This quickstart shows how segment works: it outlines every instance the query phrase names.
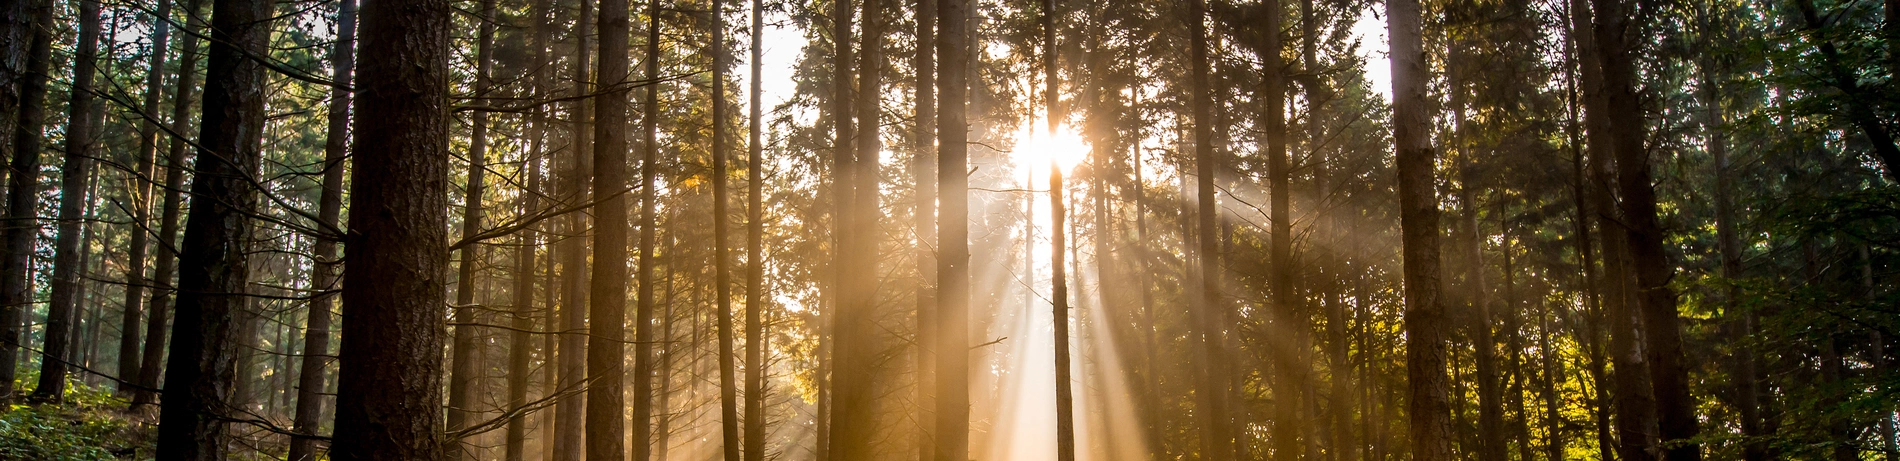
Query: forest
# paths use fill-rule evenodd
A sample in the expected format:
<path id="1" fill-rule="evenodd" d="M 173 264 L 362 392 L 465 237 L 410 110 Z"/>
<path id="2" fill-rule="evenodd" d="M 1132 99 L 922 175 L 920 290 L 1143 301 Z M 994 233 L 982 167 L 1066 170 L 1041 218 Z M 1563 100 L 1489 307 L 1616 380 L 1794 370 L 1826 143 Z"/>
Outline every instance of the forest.
<path id="1" fill-rule="evenodd" d="M 1900 460 L 1900 321 L 1900 0 L 0 0 L 0 12 L 0 454 L 4 460 L 336 460 L 1501 461 Z"/>

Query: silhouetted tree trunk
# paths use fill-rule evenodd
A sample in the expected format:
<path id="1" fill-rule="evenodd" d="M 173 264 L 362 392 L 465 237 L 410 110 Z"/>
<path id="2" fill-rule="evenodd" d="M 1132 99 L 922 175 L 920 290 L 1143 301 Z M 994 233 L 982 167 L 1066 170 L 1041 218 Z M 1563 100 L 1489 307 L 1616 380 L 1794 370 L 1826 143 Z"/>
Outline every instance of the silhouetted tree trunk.
<path id="1" fill-rule="evenodd" d="M 51 0 L 25 0 L 12 3 L 0 10 L 8 15 L 8 24 L 27 29 L 20 39 L 27 43 L 9 43 L 7 51 L 9 59 L 23 49 L 26 53 L 20 84 L 18 113 L 5 141 L 11 147 L 8 180 L 8 206 L 4 230 L 4 254 L 0 256 L 0 399 L 12 399 L 23 339 L 22 335 L 23 323 L 33 301 L 33 295 L 30 263 L 34 252 L 34 243 L 40 229 L 38 210 L 40 155 L 43 142 L 44 112 L 51 57 L 51 45 L 54 24 Z"/>
<path id="2" fill-rule="evenodd" d="M 1197 254 L 1200 272 L 1199 298 L 1189 308 L 1191 322 L 1198 330 L 1195 334 L 1202 350 L 1201 362 L 1207 376 L 1197 393 L 1207 394 L 1202 400 L 1208 408 L 1197 410 L 1206 424 L 1200 437 L 1207 459 L 1218 461 L 1234 459 L 1234 434 L 1227 401 L 1232 395 L 1229 383 L 1219 371 L 1224 364 L 1225 335 L 1214 314 L 1221 304 L 1217 232 L 1218 217 L 1214 186 L 1217 159 L 1214 150 L 1214 115 L 1209 73 L 1208 34 L 1206 24 L 1206 6 L 1204 0 L 1191 0 L 1187 20 L 1189 29 L 1192 103 L 1192 111 L 1197 207 L 1194 239 L 1200 248 Z"/>
<path id="3" fill-rule="evenodd" d="M 441 460 L 447 447 L 441 418 L 443 344 L 447 330 L 442 313 L 448 262 L 447 209 L 449 156 L 448 79 L 450 4 L 443 0 L 375 0 L 365 5 L 361 15 L 363 56 L 359 77 L 357 113 L 377 116 L 355 119 L 350 214 L 351 237 L 346 247 L 338 398 L 332 460 Z"/>
<path id="4" fill-rule="evenodd" d="M 766 337 L 763 320 L 764 298 L 764 262 L 762 258 L 763 220 L 763 170 L 765 166 L 762 139 L 762 76 L 763 20 L 761 0 L 751 0 L 751 43 L 748 130 L 747 226 L 746 325 L 747 329 L 746 350 L 744 455 L 746 461 L 764 461 L 765 429 L 764 410 Z"/>
<path id="5" fill-rule="evenodd" d="M 1507 447 L 1505 443 L 1503 394 L 1499 380 L 1497 344 L 1493 330 L 1494 315 L 1492 311 L 1490 291 L 1485 275 L 1484 246 L 1489 237 L 1484 231 L 1479 217 L 1478 190 L 1484 187 L 1477 177 L 1475 155 L 1469 147 L 1461 148 L 1460 173 L 1462 186 L 1459 192 L 1463 224 L 1466 228 L 1466 287 L 1471 305 L 1468 327 L 1472 333 L 1479 413 L 1477 454 L 1480 461 L 1504 461 L 1507 455 Z"/>
<path id="6" fill-rule="evenodd" d="M 171 120 L 171 139 L 168 146 L 165 186 L 158 240 L 157 256 L 152 280 L 153 287 L 147 315 L 144 347 L 141 357 L 139 391 L 135 394 L 131 407 L 134 411 L 155 404 L 165 356 L 168 328 L 166 319 L 171 310 L 175 267 L 178 260 L 177 244 L 183 201 L 184 180 L 188 169 L 186 165 L 190 152 L 187 141 L 178 137 L 189 131 L 193 94 L 197 88 L 196 69 L 200 41 L 196 34 L 204 28 L 201 22 L 201 3 L 197 0 L 185 0 L 185 28 L 179 36 L 182 46 Z"/>
<path id="7" fill-rule="evenodd" d="M 508 350 L 507 377 L 507 411 L 516 411 L 527 405 L 530 382 L 533 336 L 530 332 L 535 326 L 535 305 L 536 253 L 540 248 L 539 227 L 523 231 L 518 241 L 512 295 L 514 306 Z M 524 159 L 526 186 L 518 198 L 519 216 L 527 217 L 541 212 L 542 158 L 547 151 L 548 133 L 545 108 L 535 107 L 530 116 L 530 145 Z M 548 63 L 548 45 L 552 27 L 548 19 L 549 4 L 538 3 L 530 8 L 533 32 L 531 42 L 533 62 Z M 504 461 L 521 461 L 525 459 L 528 427 L 527 414 L 514 414 L 508 418 L 504 440 Z M 537 100 L 548 97 L 547 65 L 532 70 L 530 95 Z M 555 330 L 553 322 L 547 322 L 544 330 Z M 548 348 L 543 351 L 546 358 L 553 350 Z"/>
<path id="8" fill-rule="evenodd" d="M 831 28 L 831 78 L 826 103 L 832 131 L 831 170 L 833 267 L 829 290 L 826 294 L 827 311 L 821 327 L 818 371 L 819 379 L 817 404 L 816 455 L 819 460 L 831 461 L 838 418 L 837 408 L 838 364 L 840 318 L 850 297 L 851 277 L 844 274 L 853 263 L 850 255 L 853 247 L 847 244 L 854 236 L 853 205 L 855 184 L 852 106 L 852 20 L 854 12 L 850 0 L 835 0 L 827 25 Z"/>
<path id="9" fill-rule="evenodd" d="M 832 403 L 832 457 L 837 460 L 852 461 L 872 459 L 879 429 L 875 410 L 879 348 L 875 338 L 877 245 L 879 217 L 878 202 L 878 166 L 881 101 L 882 48 L 884 15 L 883 0 L 863 0 L 863 25 L 855 99 L 846 100 L 857 107 L 838 111 L 841 126 L 856 127 L 855 139 L 840 143 L 839 194 L 846 212 L 840 226 L 846 236 L 839 247 L 845 264 L 837 269 L 841 277 L 834 335 L 834 367 Z M 839 66 L 849 66 L 849 30 L 840 28 L 838 45 L 842 51 Z M 851 91 L 848 69 L 837 82 L 845 93 Z M 848 29 L 850 12 L 837 19 Z M 846 140 L 852 133 L 840 130 L 839 140 Z M 855 114 L 857 125 L 845 121 Z"/>
<path id="10" fill-rule="evenodd" d="M 968 125 L 965 110 L 970 70 L 971 32 L 968 19 L 972 12 L 971 0 L 936 0 L 936 15 L 941 38 L 934 44 L 942 65 L 938 68 L 937 146 L 940 213 L 937 217 L 937 279 L 936 386 L 934 442 L 934 461 L 969 460 L 969 317 L 971 290 L 969 235 Z"/>
<path id="11" fill-rule="evenodd" d="M 565 220 L 565 237 L 557 246 L 561 298 L 558 307 L 562 333 L 557 353 L 558 392 L 575 392 L 559 399 L 555 407 L 555 422 L 552 428 L 555 447 L 553 461 L 579 461 L 583 459 L 585 395 L 580 394 L 586 376 L 587 312 L 584 308 L 589 286 L 587 261 L 588 235 L 586 231 L 588 222 L 585 213 L 569 213 Z M 585 203 L 589 196 L 586 178 L 590 177 L 591 140 L 588 126 L 592 113 L 589 109 L 590 98 L 581 97 L 591 93 L 589 39 L 594 22 L 592 0 L 579 0 L 579 15 L 574 27 L 576 40 L 572 84 L 576 99 L 569 108 L 571 157 L 565 159 L 561 196 L 569 206 Z"/>
<path id="12" fill-rule="evenodd" d="M 471 394 L 478 385 L 482 372 L 478 357 L 480 353 L 478 319 L 476 314 L 478 265 L 484 257 L 480 243 L 468 242 L 460 250 L 455 304 L 453 308 L 454 323 L 451 355 L 447 425 L 449 431 L 459 431 L 467 427 L 471 414 L 475 413 L 476 396 Z M 488 113 L 477 108 L 471 113 L 472 122 L 461 226 L 462 238 L 467 239 L 480 233 L 485 215 L 483 200 L 486 188 Z M 475 63 L 474 96 L 477 106 L 485 106 L 490 84 L 488 75 L 491 71 L 495 29 L 494 20 L 495 0 L 481 0 L 478 6 L 477 17 L 472 19 L 479 23 Z M 454 440 L 459 448 L 451 448 L 459 458 L 472 459 L 475 453 L 460 440 Z"/>
<path id="13" fill-rule="evenodd" d="M 658 120 L 660 115 L 659 96 L 660 60 L 662 53 L 660 46 L 660 16 L 663 11 L 659 0 L 652 0 L 648 5 L 646 77 L 649 81 L 644 94 L 642 125 L 644 136 L 640 177 L 641 208 L 639 246 L 640 264 L 637 275 L 638 290 L 635 333 L 636 337 L 633 392 L 633 416 L 632 461 L 649 461 L 655 440 L 653 429 L 653 359 L 654 300 L 655 242 L 658 221 L 656 215 L 658 196 L 655 186 L 659 170 Z M 666 444 L 665 433 L 660 432 L 657 443 Z M 660 378 L 664 384 L 666 373 L 662 372 Z"/>
<path id="14" fill-rule="evenodd" d="M 316 459 L 319 428 L 326 385 L 325 372 L 327 367 L 332 320 L 330 311 L 335 308 L 336 295 L 328 291 L 337 288 L 337 246 L 342 235 L 319 235 L 314 243 L 312 296 L 307 306 L 308 313 L 293 429 L 294 434 L 288 457 L 288 461 L 308 461 Z M 325 163 L 318 215 L 319 223 L 327 229 L 338 228 L 343 196 L 344 166 L 348 153 L 350 110 L 353 96 L 347 88 L 352 82 L 355 63 L 356 0 L 341 0 L 338 5 L 336 38 L 331 50 L 333 88 L 329 104 L 325 148 Z"/>
<path id="15" fill-rule="evenodd" d="M 588 382 L 585 426 L 588 433 L 585 452 L 588 460 L 619 460 L 626 454 L 622 436 L 625 424 L 624 365 L 626 352 L 624 338 L 628 274 L 627 252 L 629 224 L 625 190 L 628 184 L 627 161 L 627 101 L 630 76 L 629 39 L 629 8 L 627 0 L 599 0 L 599 64 L 596 71 L 601 93 L 594 101 L 593 187 L 598 199 L 593 208 L 595 220 L 595 241 L 590 294 L 587 363 Z"/>
<path id="16" fill-rule="evenodd" d="M 1450 461 L 1451 457 L 1451 431 L 1446 368 L 1448 322 L 1441 297 L 1440 222 L 1434 167 L 1436 154 L 1431 143 L 1431 111 L 1427 89 L 1430 68 L 1422 45 L 1420 4 L 1415 0 L 1389 0 L 1386 5 L 1393 89 L 1393 133 L 1397 162 L 1405 296 L 1404 330 L 1406 338 L 1409 432 L 1415 461 Z"/>
<path id="17" fill-rule="evenodd" d="M 728 242 L 730 213 L 728 207 L 730 202 L 727 181 L 729 170 L 727 134 L 729 130 L 725 90 L 726 68 L 728 59 L 724 33 L 723 4 L 722 0 L 711 0 L 710 22 L 713 58 L 711 102 L 712 128 L 712 170 L 715 285 L 717 312 L 717 323 L 722 446 L 725 461 L 740 461 L 741 450 L 740 417 L 736 393 L 738 386 L 734 351 L 735 343 L 731 294 L 730 260 Z"/>
<path id="18" fill-rule="evenodd" d="M 919 430 L 919 461 L 931 461 L 936 453 L 935 441 L 936 349 L 939 342 L 937 299 L 936 209 L 938 197 L 936 173 L 936 38 L 937 0 L 918 0 L 914 7 L 916 26 L 916 47 L 913 67 L 916 76 L 913 114 L 916 125 L 913 137 L 911 170 L 915 185 L 913 214 L 916 243 L 914 250 L 919 278 L 916 300 L 916 419 Z"/>
<path id="19" fill-rule="evenodd" d="M 1051 203 L 1051 219 L 1052 321 L 1054 337 L 1055 378 L 1054 382 L 1057 460 L 1073 461 L 1076 455 L 1073 393 L 1071 387 L 1072 376 L 1069 337 L 1069 302 L 1065 256 L 1067 252 L 1065 225 L 1066 213 L 1063 195 L 1064 184 L 1062 166 L 1051 156 L 1049 163 L 1048 193 Z M 1059 105 L 1055 19 L 1057 13 L 1054 0 L 1040 0 L 1039 16 L 1042 39 L 1039 56 L 1043 74 L 1043 103 L 1049 138 L 1054 139 L 1059 124 L 1063 117 Z"/>
<path id="20" fill-rule="evenodd" d="M 1672 275 L 1657 214 L 1657 205 L 1645 142 L 1645 121 L 1635 82 L 1637 76 L 1632 48 L 1627 39 L 1631 17 L 1630 7 L 1621 0 L 1593 0 L 1598 19 L 1595 30 L 1603 76 L 1602 82 L 1611 146 L 1617 165 L 1617 190 L 1621 197 L 1622 221 L 1628 235 L 1629 251 L 1637 289 L 1631 298 L 1638 302 L 1647 357 L 1656 400 L 1660 440 L 1665 446 L 1665 457 L 1670 461 L 1695 461 L 1701 459 L 1700 445 L 1693 440 L 1699 432 L 1686 370 L 1675 293 L 1667 285 Z M 1884 149 L 1891 151 L 1894 144 L 1888 141 Z"/>
<path id="21" fill-rule="evenodd" d="M 67 362 L 83 294 L 80 290 L 84 260 L 81 248 L 84 238 L 85 211 L 90 197 L 88 185 L 98 130 L 96 124 L 93 88 L 97 74 L 100 7 L 98 0 L 79 0 L 79 35 L 75 56 L 64 151 L 64 163 L 61 168 L 62 179 L 54 248 L 54 263 L 39 380 L 31 401 L 54 402 L 61 398 L 66 385 L 66 376 L 73 364 Z"/>
<path id="22" fill-rule="evenodd" d="M 123 396 L 133 394 L 130 385 L 139 382 L 142 345 L 140 315 L 144 309 L 144 288 L 147 283 L 145 274 L 150 234 L 149 230 L 152 184 L 155 167 L 159 125 L 163 120 L 159 114 L 164 90 L 164 65 L 167 55 L 171 0 L 160 0 L 153 16 L 145 93 L 141 111 L 144 117 L 140 126 L 136 176 L 127 195 L 133 222 L 129 229 L 128 263 L 126 267 L 117 370 L 119 374 L 118 393 Z"/>
<path id="23" fill-rule="evenodd" d="M 160 460 L 205 460 L 222 458 L 222 437 L 233 406 L 233 394 L 247 301 L 248 252 L 252 250 L 250 222 L 256 193 L 252 181 L 261 161 L 266 67 L 248 56 L 261 55 L 271 32 L 271 3 L 261 0 L 217 0 L 212 3 L 211 36 L 199 142 L 199 161 L 195 163 L 191 205 L 180 254 L 177 316 L 173 330 L 161 411 L 157 451 Z"/>

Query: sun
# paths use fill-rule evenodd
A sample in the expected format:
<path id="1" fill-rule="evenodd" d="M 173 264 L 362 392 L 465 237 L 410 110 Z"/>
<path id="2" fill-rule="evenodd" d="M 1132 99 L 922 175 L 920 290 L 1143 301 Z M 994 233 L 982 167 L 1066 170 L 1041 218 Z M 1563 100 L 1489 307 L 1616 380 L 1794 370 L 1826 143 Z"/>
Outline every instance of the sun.
<path id="1" fill-rule="evenodd" d="M 1009 155 L 1019 167 L 1045 172 L 1046 167 L 1052 161 L 1065 172 L 1070 170 L 1086 158 L 1090 151 L 1090 145 L 1071 127 L 1066 123 L 1057 125 L 1053 134 L 1049 132 L 1046 118 L 1039 117 L 1030 123 L 1024 125 L 1015 134 L 1017 141 Z"/>

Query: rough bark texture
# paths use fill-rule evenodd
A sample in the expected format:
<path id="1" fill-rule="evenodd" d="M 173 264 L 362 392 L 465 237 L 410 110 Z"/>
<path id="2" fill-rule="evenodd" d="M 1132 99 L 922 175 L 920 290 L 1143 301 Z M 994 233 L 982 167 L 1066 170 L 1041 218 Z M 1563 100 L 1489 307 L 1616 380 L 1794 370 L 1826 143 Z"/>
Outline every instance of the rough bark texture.
<path id="1" fill-rule="evenodd" d="M 936 14 L 941 36 L 935 45 L 941 65 L 938 69 L 937 144 L 940 212 L 937 217 L 937 317 L 935 426 L 933 431 L 934 461 L 969 460 L 969 311 L 970 305 L 969 194 L 967 128 L 965 109 L 970 59 L 970 31 L 967 21 L 971 13 L 971 0 L 937 0 Z"/>
<path id="2" fill-rule="evenodd" d="M 312 288 L 325 291 L 312 296 L 307 306 L 308 312 L 293 428 L 293 436 L 288 461 L 311 461 L 317 457 L 318 435 L 322 414 L 332 321 L 331 312 L 336 306 L 336 295 L 327 291 L 337 288 L 338 270 L 337 248 L 341 235 L 318 237 L 314 245 Z M 356 0 L 341 0 L 339 4 L 337 37 L 331 49 L 332 80 L 338 84 L 331 91 L 325 146 L 325 165 L 317 219 L 327 228 L 338 228 L 343 196 L 344 164 L 348 156 L 349 118 L 352 96 L 345 88 L 351 84 L 354 68 L 356 13 Z"/>
<path id="3" fill-rule="evenodd" d="M 915 89 L 913 114 L 916 125 L 913 137 L 911 171 L 915 185 L 913 214 L 916 244 L 914 249 L 919 279 L 916 297 L 916 420 L 919 428 L 919 460 L 930 461 L 935 454 L 934 420 L 936 387 L 935 350 L 939 341 L 937 310 L 936 210 L 938 197 L 935 147 L 936 135 L 936 18 L 937 0 L 918 0 L 914 8 L 916 22 Z"/>
<path id="4" fill-rule="evenodd" d="M 361 46 L 365 52 L 358 74 L 358 113 L 378 116 L 355 119 L 349 218 L 351 229 L 346 247 L 336 431 L 330 457 L 340 461 L 442 459 L 446 447 L 441 413 L 443 376 L 442 363 L 446 327 L 442 312 L 448 264 L 447 203 L 449 155 L 448 76 L 450 4 L 444 0 L 376 0 L 361 9 Z"/>
<path id="5" fill-rule="evenodd" d="M 1431 107 L 1427 99 L 1428 61 L 1422 45 L 1420 4 L 1415 0 L 1388 0 L 1386 7 L 1393 88 L 1393 132 L 1397 164 L 1406 311 L 1404 315 L 1409 420 L 1408 427 L 1415 461 L 1451 461 L 1451 428 L 1448 395 L 1446 319 L 1441 293 L 1440 268 L 1440 221 L 1434 167 L 1436 154 L 1431 144 Z"/>
<path id="6" fill-rule="evenodd" d="M 20 81 L 18 114 L 5 140 L 11 147 L 8 180 L 8 206 L 4 230 L 4 252 L 0 254 L 0 399 L 12 399 L 19 361 L 25 315 L 33 301 L 32 281 L 29 267 L 40 226 L 38 211 L 40 156 L 43 142 L 44 110 L 49 75 L 53 26 L 51 0 L 27 0 L 11 3 L 3 10 L 9 15 L 7 19 L 29 29 L 21 39 L 27 42 L 23 47 L 27 53 Z M 23 45 L 10 42 L 8 52 L 10 56 Z"/>
<path id="7" fill-rule="evenodd" d="M 157 452 L 159 460 L 214 460 L 223 458 L 222 437 L 231 411 L 242 319 L 246 316 L 250 222 L 256 192 L 250 179 L 259 165 L 264 121 L 264 87 L 266 70 L 260 62 L 244 57 L 262 54 L 271 31 L 271 3 L 262 0 L 218 0 L 213 3 L 211 34 L 198 155 L 194 170 L 191 210 L 186 222 L 180 256 L 177 306 L 161 410 Z"/>
<path id="8" fill-rule="evenodd" d="M 79 35 L 73 63 L 73 73 L 68 114 L 57 216 L 52 279 L 38 384 L 30 400 L 41 402 L 59 401 L 66 387 L 66 377 L 72 365 L 68 359 L 77 321 L 84 268 L 83 244 L 85 215 L 90 196 L 89 183 L 98 131 L 93 92 L 97 73 L 100 8 L 99 0 L 79 0 Z"/>
<path id="9" fill-rule="evenodd" d="M 629 56 L 630 14 L 627 0 L 601 0 L 598 19 L 599 51 L 597 77 L 601 93 L 594 101 L 593 187 L 599 200 L 593 206 L 596 225 L 590 296 L 587 362 L 588 379 L 585 429 L 594 436 L 587 438 L 585 452 L 589 461 L 622 459 L 626 454 L 622 436 L 625 425 L 624 367 L 626 351 L 624 337 L 629 273 L 627 260 L 628 234 L 628 210 L 625 190 L 628 184 L 627 149 L 627 105 L 630 64 Z"/>
<path id="10" fill-rule="evenodd" d="M 1601 92 L 1605 101 L 1611 147 L 1617 166 L 1617 190 L 1621 197 L 1622 223 L 1628 235 L 1628 250 L 1636 284 L 1633 296 L 1640 312 L 1645 356 L 1649 360 L 1661 442 L 1668 461 L 1696 461 L 1701 459 L 1700 445 L 1693 440 L 1699 432 L 1684 356 L 1676 294 L 1667 285 L 1673 276 L 1660 226 L 1648 152 L 1645 147 L 1645 115 L 1637 93 L 1634 49 L 1627 37 L 1631 21 L 1631 7 L 1622 0 L 1593 0 L 1598 19 L 1595 30 L 1603 76 Z M 1885 148 L 1894 149 L 1890 139 Z"/>

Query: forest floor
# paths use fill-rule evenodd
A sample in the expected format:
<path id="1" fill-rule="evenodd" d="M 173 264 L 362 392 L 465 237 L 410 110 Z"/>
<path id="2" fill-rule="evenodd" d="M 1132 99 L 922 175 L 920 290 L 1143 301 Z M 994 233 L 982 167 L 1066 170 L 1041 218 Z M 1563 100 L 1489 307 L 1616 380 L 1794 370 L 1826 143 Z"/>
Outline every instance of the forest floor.
<path id="1" fill-rule="evenodd" d="M 75 380 L 69 384 L 61 403 L 44 405 L 15 402 L 6 405 L 0 415 L 0 459 L 44 461 L 82 461 L 150 458 L 155 434 L 155 416 L 133 415 L 127 413 L 128 401 L 113 395 L 107 386 L 91 386 Z M 30 395 L 33 384 L 38 380 L 37 371 L 22 370 L 16 385 L 20 396 Z"/>

